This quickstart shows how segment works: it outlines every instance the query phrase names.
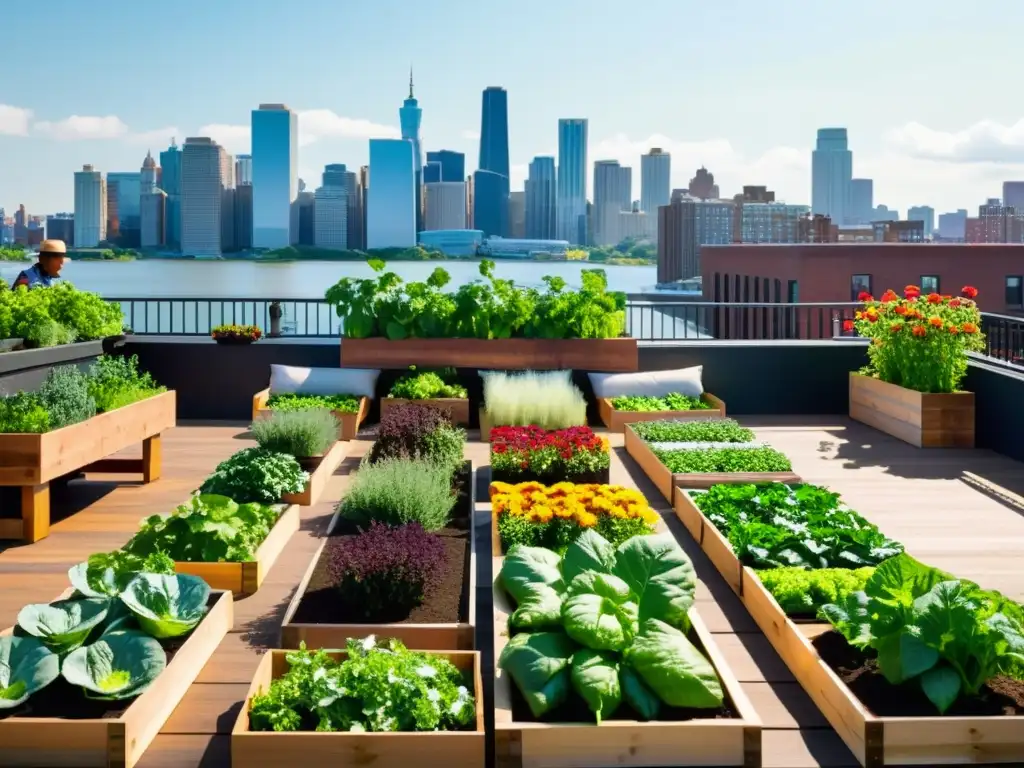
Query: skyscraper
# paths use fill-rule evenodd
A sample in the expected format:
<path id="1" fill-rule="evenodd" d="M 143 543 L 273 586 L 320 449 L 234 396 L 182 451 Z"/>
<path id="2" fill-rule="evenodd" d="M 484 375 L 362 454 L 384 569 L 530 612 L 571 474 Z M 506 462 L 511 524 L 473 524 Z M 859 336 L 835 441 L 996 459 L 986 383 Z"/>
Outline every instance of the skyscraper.
<path id="1" fill-rule="evenodd" d="M 508 178 L 510 171 L 509 157 L 508 112 L 507 92 L 502 87 L 490 86 L 483 91 L 479 158 L 478 169 L 497 173 Z"/>
<path id="2" fill-rule="evenodd" d="M 874 211 L 873 192 L 873 179 L 855 178 L 850 181 L 850 200 L 846 223 L 855 225 L 871 223 Z"/>
<path id="3" fill-rule="evenodd" d="M 296 114 L 282 104 L 261 104 L 257 110 L 253 110 L 251 115 L 253 206 L 253 248 L 275 249 L 286 247 L 296 242 L 298 233 L 292 223 L 292 204 L 298 196 L 297 166 L 298 158 L 298 126 Z"/>
<path id="4" fill-rule="evenodd" d="M 617 245 L 622 239 L 619 226 L 619 214 L 624 211 L 630 211 L 632 206 L 632 169 L 620 166 L 617 160 L 595 161 L 594 168 L 593 197 L 593 208 L 595 244 L 599 246 Z"/>
<path id="5" fill-rule="evenodd" d="M 106 208 L 107 198 L 106 183 L 101 172 L 95 170 L 92 165 L 84 165 L 82 170 L 74 173 L 74 243 L 81 248 L 95 248 L 106 236 L 107 212 Z"/>
<path id="6" fill-rule="evenodd" d="M 402 138 L 411 142 L 413 146 L 414 157 L 416 216 L 416 231 L 422 230 L 422 208 L 423 160 L 421 148 L 420 133 L 422 117 L 422 110 L 414 96 L 413 79 L 413 73 L 410 67 L 409 94 L 399 111 Z"/>
<path id="7" fill-rule="evenodd" d="M 365 220 L 364 191 L 360 183 L 359 174 L 353 171 L 347 171 L 345 175 L 345 184 L 348 208 L 347 213 L 347 246 L 349 250 L 360 250 L 365 247 L 364 238 L 364 224 Z"/>
<path id="8" fill-rule="evenodd" d="M 235 186 L 252 185 L 252 155 L 248 154 L 240 154 L 235 156 Z"/>
<path id="9" fill-rule="evenodd" d="M 209 137 L 188 137 L 181 153 L 181 250 L 183 254 L 198 257 L 220 257 L 222 252 L 222 208 L 225 190 L 229 180 L 225 178 L 226 151 Z"/>
<path id="10" fill-rule="evenodd" d="M 140 246 L 141 218 L 140 212 L 142 177 L 141 172 L 111 172 L 107 174 L 108 193 L 116 193 L 116 236 L 117 244 L 123 247 L 131 248 Z M 108 237 L 114 240 L 115 234 L 108 231 Z"/>
<path id="11" fill-rule="evenodd" d="M 671 193 L 671 155 L 660 148 L 652 148 L 649 153 L 641 156 L 641 199 L 640 211 L 657 216 L 659 206 L 669 205 Z"/>
<path id="12" fill-rule="evenodd" d="M 588 121 L 584 119 L 560 119 L 558 129 L 557 214 L 557 225 L 558 239 L 565 240 L 572 244 L 585 244 L 587 227 L 586 218 L 587 208 L 586 199 L 587 185 L 586 180 L 587 160 Z"/>
<path id="13" fill-rule="evenodd" d="M 441 182 L 442 178 L 442 163 L 428 160 L 423 167 L 423 174 L 422 179 L 424 184 Z"/>
<path id="14" fill-rule="evenodd" d="M 348 246 L 348 233 L 347 229 L 348 209 L 347 193 L 344 177 L 340 179 L 330 176 L 325 169 L 323 185 L 315 191 L 314 220 L 314 244 L 319 248 L 338 250 L 345 250 Z"/>
<path id="15" fill-rule="evenodd" d="M 465 154 L 450 150 L 439 150 L 426 153 L 427 163 L 438 163 L 440 167 L 440 176 L 435 181 L 452 182 L 462 182 L 466 181 L 465 162 Z"/>
<path id="16" fill-rule="evenodd" d="M 141 167 L 140 188 L 140 194 L 144 195 L 153 192 L 157 185 L 157 169 L 156 162 L 148 150 Z"/>
<path id="17" fill-rule="evenodd" d="M 823 128 L 818 130 L 816 148 L 812 154 L 812 214 L 829 216 L 834 224 L 840 226 L 847 224 L 850 213 L 850 204 L 852 173 L 852 153 L 848 147 L 847 128 Z"/>
<path id="18" fill-rule="evenodd" d="M 537 156 L 530 162 L 528 176 L 525 185 L 525 235 L 527 239 L 540 239 L 547 240 L 556 238 L 556 173 L 555 158 L 550 156 Z"/>
<path id="19" fill-rule="evenodd" d="M 509 237 L 515 239 L 523 239 L 526 237 L 525 232 L 525 191 L 514 191 L 509 193 L 508 218 L 508 227 Z"/>
<path id="20" fill-rule="evenodd" d="M 171 146 L 165 151 L 160 153 L 161 187 L 167 194 L 165 205 L 165 245 L 172 249 L 180 249 L 180 214 L 181 174 L 181 152 L 172 138 Z"/>
<path id="21" fill-rule="evenodd" d="M 366 191 L 366 245 L 367 249 L 415 247 L 417 241 L 414 144 L 407 139 L 371 139 L 369 143 L 370 168 L 372 183 Z"/>
<path id="22" fill-rule="evenodd" d="M 909 208 L 907 214 L 907 220 L 912 221 L 919 221 L 923 223 L 923 237 L 929 239 L 932 237 L 935 226 L 935 210 L 930 206 L 915 206 Z M 1006 204 L 1004 199 L 1004 206 Z"/>
<path id="23" fill-rule="evenodd" d="M 433 182 L 425 185 L 425 206 L 424 231 L 453 230 L 461 230 L 466 228 L 466 181 L 451 181 L 449 182 Z"/>
<path id="24" fill-rule="evenodd" d="M 473 227 L 484 232 L 486 237 L 507 237 L 509 221 L 509 181 L 507 176 L 496 172 L 480 169 L 473 174 Z"/>

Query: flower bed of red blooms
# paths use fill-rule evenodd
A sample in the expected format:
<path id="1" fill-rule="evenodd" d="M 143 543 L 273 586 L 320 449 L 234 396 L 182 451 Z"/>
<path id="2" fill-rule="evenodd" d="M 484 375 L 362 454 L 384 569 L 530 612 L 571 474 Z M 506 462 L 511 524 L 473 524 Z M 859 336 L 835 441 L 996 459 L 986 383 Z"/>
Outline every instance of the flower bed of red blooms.
<path id="1" fill-rule="evenodd" d="M 513 483 L 516 478 L 567 480 L 600 473 L 606 483 L 610 459 L 608 442 L 585 426 L 556 430 L 547 430 L 534 426 L 522 427 L 499 427 L 492 429 L 490 456 L 492 479 Z"/>
<path id="2" fill-rule="evenodd" d="M 243 343 L 253 342 L 259 340 L 262 336 L 262 331 L 258 326 L 252 325 L 224 325 L 213 328 L 211 335 L 215 340 L 222 341 L 233 341 Z"/>
<path id="3" fill-rule="evenodd" d="M 922 295 L 919 286 L 907 285 L 902 297 L 888 289 L 878 300 L 866 292 L 858 296 L 864 307 L 857 311 L 854 320 L 845 320 L 843 329 L 873 340 L 868 349 L 870 364 L 867 372 L 884 381 L 925 393 L 955 393 L 967 372 L 967 352 L 984 349 L 984 337 L 980 332 L 981 316 L 976 302 L 977 288 L 965 286 L 958 297 L 934 293 Z"/>

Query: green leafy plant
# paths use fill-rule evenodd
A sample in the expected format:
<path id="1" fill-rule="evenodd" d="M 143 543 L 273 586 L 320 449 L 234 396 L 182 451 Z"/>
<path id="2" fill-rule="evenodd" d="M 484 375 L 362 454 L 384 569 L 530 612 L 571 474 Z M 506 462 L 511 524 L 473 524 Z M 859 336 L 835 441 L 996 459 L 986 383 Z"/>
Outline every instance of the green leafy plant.
<path id="1" fill-rule="evenodd" d="M 720 708 L 725 695 L 713 666 L 688 639 L 689 613 L 697 583 L 692 564 L 670 534 L 635 536 L 616 547 L 594 531 L 589 529 L 568 546 L 563 557 L 546 549 L 517 546 L 508 552 L 499 575 L 500 583 L 517 604 L 508 624 L 512 637 L 498 659 L 498 665 L 512 677 L 535 717 L 540 718 L 563 705 L 572 689 L 586 702 L 598 723 L 614 715 L 624 700 L 642 717 L 655 720 L 663 703 L 673 707 Z"/>
<path id="2" fill-rule="evenodd" d="M 446 527 L 457 498 L 452 489 L 452 477 L 449 468 L 423 460 L 403 458 L 388 458 L 373 463 L 363 462 L 339 507 L 340 517 L 365 530 L 373 521 L 395 526 L 418 522 L 425 531 L 435 531 Z"/>
<path id="3" fill-rule="evenodd" d="M 49 685 L 60 675 L 60 658 L 35 637 L 2 636 L 0 640 L 0 710 L 12 709 L 21 705 L 33 694 Z"/>
<path id="4" fill-rule="evenodd" d="M 16 625 L 24 632 L 37 639 L 53 652 L 64 655 L 82 645 L 93 630 L 103 622 L 110 606 L 108 600 L 104 599 L 87 598 L 62 600 L 49 604 L 32 604 L 24 606 L 19 612 Z"/>
<path id="5" fill-rule="evenodd" d="M 167 661 L 165 652 L 158 640 L 144 632 L 132 630 L 116 630 L 104 633 L 96 642 L 77 649 L 68 655 L 62 665 L 62 674 L 67 681 L 84 689 L 90 698 L 106 700 L 120 700 L 135 697 L 145 690 L 164 671 Z"/>
<path id="6" fill-rule="evenodd" d="M 586 401 L 582 393 L 572 382 L 568 371 L 549 373 L 528 372 L 513 374 L 491 373 L 483 377 L 483 386 L 486 412 L 492 426 L 536 426 L 545 429 L 562 429 L 575 426 L 583 426 L 586 422 Z"/>
<path id="7" fill-rule="evenodd" d="M 50 430 L 50 419 L 49 414 L 37 395 L 20 392 L 8 396 L 0 397 L 0 433 L 44 433 Z"/>
<path id="8" fill-rule="evenodd" d="M 73 365 L 52 368 L 36 394 L 38 400 L 48 412 L 49 429 L 57 429 L 89 419 L 96 414 L 96 404 L 89 392 L 89 377 Z"/>
<path id="9" fill-rule="evenodd" d="M 310 478 L 293 456 L 266 450 L 260 447 L 250 447 L 239 451 L 217 466 L 214 472 L 201 485 L 198 493 L 226 496 L 239 503 L 254 503 L 271 504 L 280 502 L 284 494 L 301 493 Z"/>
<path id="10" fill-rule="evenodd" d="M 153 637 L 160 639 L 179 637 L 187 634 L 196 627 L 205 615 L 211 588 L 201 578 L 183 574 L 166 575 L 139 574 L 119 597 L 132 613 L 143 630 Z"/>
<path id="11" fill-rule="evenodd" d="M 251 343 L 259 340 L 262 336 L 262 330 L 256 325 L 222 324 L 215 327 L 211 330 L 211 337 L 215 340 L 223 342 L 244 343 Z"/>
<path id="12" fill-rule="evenodd" d="M 474 724 L 476 706 L 468 678 L 443 656 L 407 650 L 397 639 L 381 645 L 371 636 L 363 640 L 348 640 L 346 657 L 336 662 L 324 651 L 309 652 L 303 647 L 286 655 L 290 670 L 274 681 L 266 692 L 253 697 L 249 713 L 249 726 L 252 731 L 390 732 L 444 731 L 470 729 Z"/>
<path id="13" fill-rule="evenodd" d="M 674 411 L 705 410 L 713 407 L 698 397 L 694 397 L 677 393 L 670 393 L 662 397 L 642 396 L 627 396 L 615 397 L 610 399 L 613 409 L 622 411 L 641 412 Z"/>
<path id="14" fill-rule="evenodd" d="M 977 696 L 988 681 L 1003 674 L 1020 679 L 1021 664 L 1024 660 L 1024 608 L 999 594 L 921 563 L 904 553 L 879 565 L 866 583 L 864 591 L 847 594 L 843 602 L 824 606 L 821 612 L 851 645 L 877 653 L 878 668 L 891 685 L 917 684 L 941 715 L 961 697 Z"/>
<path id="15" fill-rule="evenodd" d="M 268 418 L 256 421 L 250 426 L 250 430 L 260 447 L 268 451 L 287 454 L 299 458 L 322 456 L 337 441 L 339 424 L 337 419 L 329 409 L 311 409 L 294 411 L 273 411 Z"/>
<path id="16" fill-rule="evenodd" d="M 445 378 L 437 372 L 430 371 L 418 372 L 413 372 L 398 379 L 392 387 L 388 396 L 392 398 L 415 400 L 438 399 L 447 399 L 451 398 L 464 399 L 468 397 L 466 389 L 460 385 L 446 382 Z"/>
<path id="17" fill-rule="evenodd" d="M 647 442 L 712 443 L 746 443 L 753 442 L 755 438 L 753 431 L 739 425 L 734 419 L 708 419 L 706 420 L 678 421 L 667 420 L 663 421 L 639 422 L 629 425 L 641 439 Z"/>
<path id="18" fill-rule="evenodd" d="M 843 601 L 848 593 L 863 591 L 867 579 L 875 572 L 873 567 L 853 569 L 843 568 L 829 568 L 810 570 L 800 567 L 783 567 L 758 571 L 758 577 L 786 614 L 792 616 L 816 616 L 822 606 Z"/>
<path id="19" fill-rule="evenodd" d="M 138 368 L 138 359 L 135 354 L 130 357 L 105 355 L 98 358 L 90 370 L 87 381 L 89 394 L 95 402 L 97 411 L 102 412 L 110 411 L 166 391 L 166 387 L 158 386 L 148 372 L 140 372 Z"/>
<path id="20" fill-rule="evenodd" d="M 875 565 L 902 552 L 903 545 L 886 537 L 872 524 L 841 502 L 839 495 L 821 487 L 807 484 L 790 486 L 780 483 L 752 485 L 714 485 L 707 492 L 689 491 L 696 506 L 729 541 L 738 559 L 745 565 L 761 569 L 788 566 L 814 569 L 835 567 L 852 569 Z"/>
<path id="21" fill-rule="evenodd" d="M 140 573 L 174 574 L 174 559 L 160 551 L 153 551 L 145 557 L 119 550 L 108 553 L 97 553 L 89 556 L 88 560 L 72 567 L 68 572 L 69 580 L 81 596 L 96 598 L 116 598 L 125 590 L 130 582 Z"/>
<path id="22" fill-rule="evenodd" d="M 272 394 L 268 400 L 267 407 L 272 410 L 277 411 L 326 410 L 344 413 L 358 413 L 360 406 L 360 397 L 346 394 L 324 395 Z"/>
<path id="23" fill-rule="evenodd" d="M 772 448 L 764 446 L 730 448 L 726 447 L 683 449 L 665 449 L 652 448 L 652 453 L 673 473 L 722 473 L 745 472 L 788 472 L 792 470 L 791 463 L 785 455 Z"/>
<path id="24" fill-rule="evenodd" d="M 138 531 L 124 547 L 126 553 L 149 564 L 154 557 L 161 556 L 173 562 L 248 562 L 254 560 L 256 551 L 280 516 L 281 507 L 252 503 L 240 504 L 223 495 L 201 494 L 192 497 L 189 502 L 178 507 L 169 515 L 153 515 L 145 520 Z"/>
<path id="25" fill-rule="evenodd" d="M 0 339 L 23 338 L 31 346 L 52 346 L 79 341 L 85 341 L 120 335 L 123 322 L 123 314 L 118 304 L 104 300 L 96 294 L 77 290 L 66 281 L 53 286 L 0 291 Z"/>

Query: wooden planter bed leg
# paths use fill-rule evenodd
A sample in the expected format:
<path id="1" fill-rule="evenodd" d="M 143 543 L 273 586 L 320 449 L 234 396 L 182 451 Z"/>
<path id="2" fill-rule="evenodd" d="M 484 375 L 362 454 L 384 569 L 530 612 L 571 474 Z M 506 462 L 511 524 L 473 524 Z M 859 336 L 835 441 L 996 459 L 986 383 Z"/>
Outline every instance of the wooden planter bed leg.
<path id="1" fill-rule="evenodd" d="M 143 442 L 143 483 L 146 484 L 159 480 L 161 476 L 162 459 L 161 440 L 161 435 L 158 434 L 147 438 Z"/>
<path id="2" fill-rule="evenodd" d="M 50 523 L 50 500 L 49 483 L 43 483 L 38 485 L 21 487 L 21 508 L 23 527 L 23 538 L 28 543 L 34 543 L 49 535 Z"/>

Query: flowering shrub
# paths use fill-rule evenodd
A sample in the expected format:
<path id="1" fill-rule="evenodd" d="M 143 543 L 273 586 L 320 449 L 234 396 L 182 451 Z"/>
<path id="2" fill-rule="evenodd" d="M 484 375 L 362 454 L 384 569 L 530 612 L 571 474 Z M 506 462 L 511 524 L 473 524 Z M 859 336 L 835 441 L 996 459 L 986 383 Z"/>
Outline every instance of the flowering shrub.
<path id="1" fill-rule="evenodd" d="M 436 408 L 411 403 L 398 405 L 387 410 L 381 418 L 377 438 L 369 453 L 369 462 L 375 463 L 388 458 L 419 458 L 443 465 L 454 473 L 463 463 L 465 431 L 453 426 L 446 413 Z"/>
<path id="2" fill-rule="evenodd" d="M 492 472 L 503 476 L 530 475 L 543 479 L 561 480 L 608 469 L 610 464 L 609 447 L 607 441 L 585 426 L 551 431 L 534 426 L 526 427 L 498 427 L 491 430 L 490 464 Z"/>
<path id="3" fill-rule="evenodd" d="M 394 528 L 374 521 L 364 533 L 343 539 L 330 550 L 329 573 L 334 581 L 339 597 L 351 619 L 371 622 L 400 620 L 406 618 L 411 610 L 420 605 L 442 574 L 447 558 L 443 540 L 438 536 L 428 533 L 416 522 Z"/>
<path id="4" fill-rule="evenodd" d="M 252 325 L 239 325 L 225 324 L 213 328 L 211 332 L 212 338 L 219 341 L 242 343 L 249 343 L 257 341 L 262 337 L 262 331 L 258 326 Z"/>
<path id="5" fill-rule="evenodd" d="M 492 506 L 503 550 L 518 544 L 561 550 L 588 528 L 593 528 L 606 539 L 616 545 L 634 536 L 651 533 L 660 518 L 650 508 L 640 491 L 609 485 L 558 483 L 550 486 L 529 482 L 515 485 L 504 483 L 492 483 L 490 489 Z"/>
<path id="6" fill-rule="evenodd" d="M 902 298 L 889 289 L 878 300 L 864 292 L 859 297 L 864 309 L 857 311 L 855 321 L 845 320 L 844 331 L 857 331 L 860 336 L 873 340 L 868 351 L 870 363 L 866 372 L 886 382 L 924 393 L 955 393 L 967 372 L 967 352 L 984 349 L 984 336 L 980 333 L 981 317 L 975 300 L 977 288 L 965 286 L 960 297 L 945 296 L 933 293 L 923 296 L 917 286 L 908 285 Z"/>

